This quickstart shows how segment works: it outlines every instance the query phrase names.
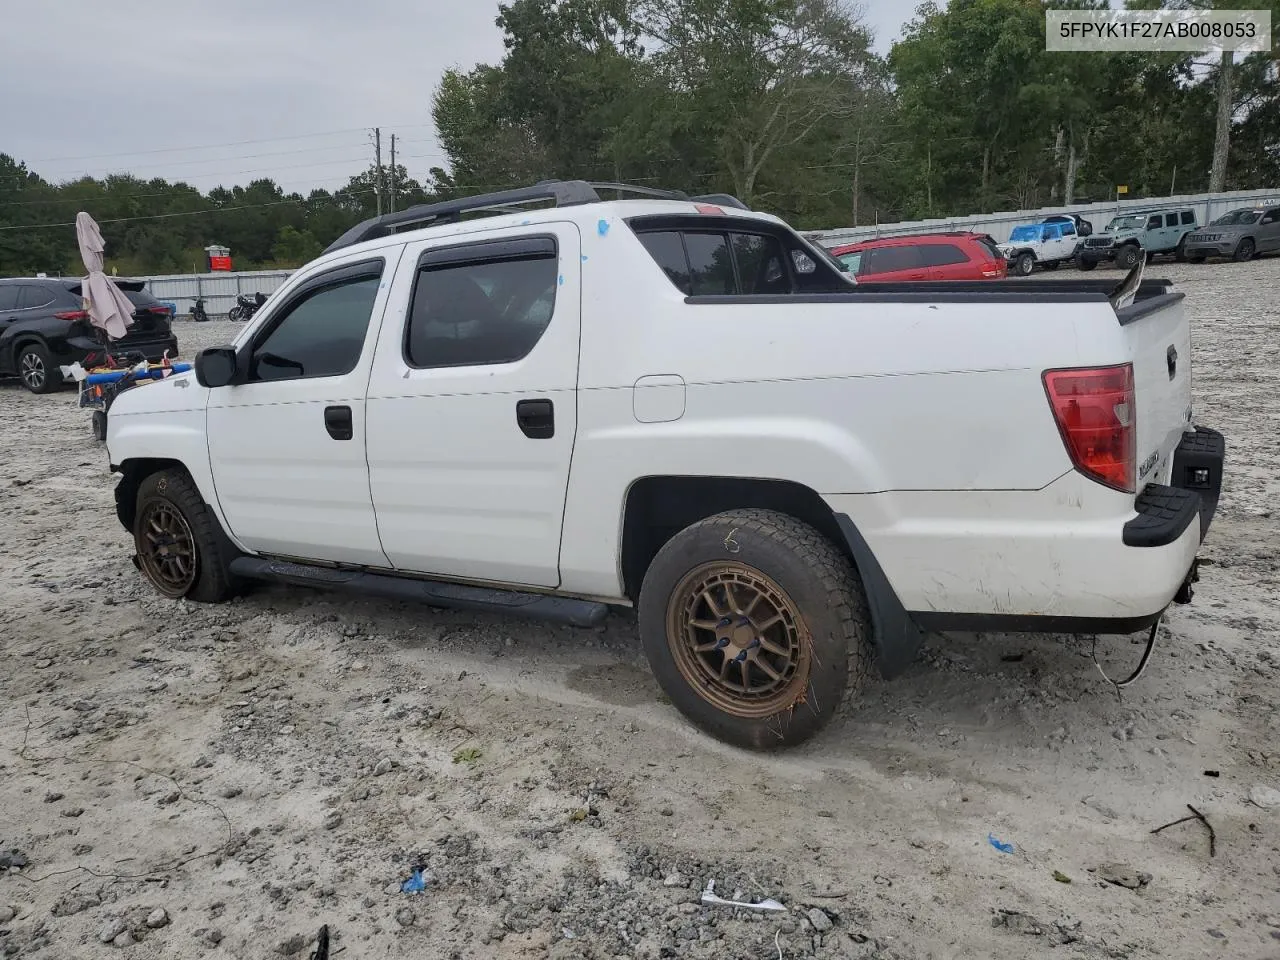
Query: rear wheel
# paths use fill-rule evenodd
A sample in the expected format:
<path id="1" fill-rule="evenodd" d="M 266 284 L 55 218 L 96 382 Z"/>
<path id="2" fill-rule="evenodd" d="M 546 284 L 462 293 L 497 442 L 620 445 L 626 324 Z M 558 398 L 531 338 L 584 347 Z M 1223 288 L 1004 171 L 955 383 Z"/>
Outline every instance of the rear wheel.
<path id="1" fill-rule="evenodd" d="M 234 595 L 238 585 L 228 569 L 233 549 L 189 476 L 182 471 L 168 470 L 149 475 L 139 486 L 134 526 L 136 557 L 139 568 L 159 593 L 171 599 L 186 598 L 199 602 L 214 603 L 225 601 Z"/>
<path id="2" fill-rule="evenodd" d="M 1245 238 L 1238 245 L 1233 255 L 1233 259 L 1237 262 L 1245 262 L 1250 260 L 1254 257 L 1256 250 L 1255 242 L 1250 238 Z"/>
<path id="3" fill-rule="evenodd" d="M 1130 270 L 1137 265 L 1143 254 L 1142 250 L 1135 244 L 1127 244 L 1118 251 L 1116 257 L 1117 266 L 1125 270 Z"/>
<path id="4" fill-rule="evenodd" d="M 1174 252 L 1176 262 L 1186 262 L 1186 257 L 1185 248 L 1186 238 L 1185 235 L 1179 241 Z"/>
<path id="5" fill-rule="evenodd" d="M 102 441 L 106 441 L 107 431 L 107 425 L 106 412 L 99 410 L 92 411 L 91 422 L 91 429 L 95 440 Z"/>
<path id="6" fill-rule="evenodd" d="M 1027 276 L 1032 273 L 1036 261 L 1032 254 L 1024 252 L 1018 255 L 1014 262 L 1014 272 L 1020 276 Z"/>
<path id="7" fill-rule="evenodd" d="M 62 385 L 62 375 L 56 368 L 46 347 L 39 343 L 30 343 L 20 348 L 17 354 L 16 364 L 19 375 L 25 387 L 31 392 L 37 394 L 47 394 L 56 390 Z"/>
<path id="8" fill-rule="evenodd" d="M 639 628 L 646 655 L 663 691 L 689 720 L 716 738 L 747 748 L 766 749 L 796 745 L 817 733 L 863 685 L 871 664 L 870 627 L 862 586 L 850 562 L 815 529 L 788 515 L 766 510 L 743 510 L 716 515 L 684 529 L 663 546 L 645 574 L 639 602 Z"/>

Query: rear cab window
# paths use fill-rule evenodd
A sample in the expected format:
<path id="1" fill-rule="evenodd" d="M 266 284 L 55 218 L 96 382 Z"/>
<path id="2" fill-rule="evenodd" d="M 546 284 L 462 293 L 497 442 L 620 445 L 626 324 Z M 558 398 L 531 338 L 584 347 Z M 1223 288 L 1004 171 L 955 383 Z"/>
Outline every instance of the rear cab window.
<path id="1" fill-rule="evenodd" d="M 675 287 L 689 297 L 715 296 L 720 297 L 778 296 L 796 293 L 847 292 L 854 286 L 826 257 L 813 255 L 798 238 L 773 225 L 744 218 L 678 215 L 636 218 L 628 223 L 645 249 Z"/>

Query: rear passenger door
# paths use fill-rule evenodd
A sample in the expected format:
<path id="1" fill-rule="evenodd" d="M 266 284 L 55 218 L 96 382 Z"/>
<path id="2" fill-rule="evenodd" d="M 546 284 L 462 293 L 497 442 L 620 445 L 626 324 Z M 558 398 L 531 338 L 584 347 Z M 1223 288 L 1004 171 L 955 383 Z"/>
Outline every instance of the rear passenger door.
<path id="1" fill-rule="evenodd" d="M 1280 205 L 1268 210 L 1262 217 L 1258 226 L 1257 251 L 1262 252 L 1280 250 Z"/>
<path id="2" fill-rule="evenodd" d="M 381 332 L 369 385 L 367 404 L 367 454 L 373 504 L 383 548 L 396 570 L 505 584 L 556 587 L 559 583 L 559 546 L 575 427 L 581 300 L 581 239 L 574 223 L 548 223 L 500 232 L 435 238 L 407 245 L 389 300 L 395 306 Z"/>
<path id="3" fill-rule="evenodd" d="M 925 265 L 918 245 L 896 245 L 871 248 L 863 252 L 862 266 L 857 278 L 859 282 L 892 282 L 930 280 L 929 268 Z"/>
<path id="4" fill-rule="evenodd" d="M 916 248 L 920 253 L 923 264 L 928 269 L 928 280 L 970 280 L 978 277 L 978 270 L 961 247 L 955 244 L 944 243 L 923 244 Z"/>

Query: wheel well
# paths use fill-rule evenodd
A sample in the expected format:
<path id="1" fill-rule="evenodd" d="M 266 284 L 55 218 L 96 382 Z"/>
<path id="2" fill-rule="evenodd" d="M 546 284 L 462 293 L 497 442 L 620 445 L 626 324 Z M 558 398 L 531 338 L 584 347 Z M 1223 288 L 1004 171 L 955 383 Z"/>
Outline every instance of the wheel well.
<path id="1" fill-rule="evenodd" d="M 797 483 L 777 480 L 713 477 L 682 477 L 660 476 L 642 478 L 632 485 L 627 495 L 623 524 L 621 566 L 625 593 L 635 602 L 648 567 L 660 549 L 679 531 L 700 520 L 729 510 L 753 508 L 773 509 L 812 525 L 852 560 L 848 546 L 831 509 L 814 490 Z"/>
<path id="2" fill-rule="evenodd" d="M 28 345 L 34 344 L 44 346 L 45 344 L 42 338 L 36 334 L 27 333 L 17 337 L 12 348 L 12 361 L 16 372 L 18 365 L 18 358 L 22 349 Z"/>
<path id="3" fill-rule="evenodd" d="M 181 461 L 159 458 L 139 458 L 127 460 L 112 469 L 122 475 L 115 491 L 118 518 L 127 531 L 132 532 L 136 515 L 137 494 L 142 482 L 148 477 L 165 469 L 176 469 L 188 473 Z"/>

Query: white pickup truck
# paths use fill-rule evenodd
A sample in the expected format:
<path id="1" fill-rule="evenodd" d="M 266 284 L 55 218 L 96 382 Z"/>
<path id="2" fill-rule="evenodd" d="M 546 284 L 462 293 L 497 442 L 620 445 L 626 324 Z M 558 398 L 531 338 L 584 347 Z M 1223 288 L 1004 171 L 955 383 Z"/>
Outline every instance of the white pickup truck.
<path id="1" fill-rule="evenodd" d="M 664 692 L 698 726 L 732 743 L 764 749 L 805 740 L 855 696 L 873 662 L 889 677 L 911 663 L 926 631 L 979 630 L 1126 633 L 1152 626 L 1172 600 L 1188 601 L 1198 552 L 1219 497 L 1224 439 L 1192 422 L 1189 326 L 1180 294 L 1165 281 L 1143 282 L 1132 306 L 1113 307 L 1107 281 L 1026 281 L 855 286 L 825 254 L 774 217 L 749 211 L 730 197 L 601 200 L 604 186 L 568 181 L 402 211 L 355 227 L 279 289 L 231 345 L 201 351 L 192 372 L 122 393 L 110 411 L 107 440 L 120 520 L 135 538 L 136 564 L 164 596 L 222 602 L 249 581 L 270 580 L 594 624 L 613 606 L 637 606 L 640 639 Z"/>

